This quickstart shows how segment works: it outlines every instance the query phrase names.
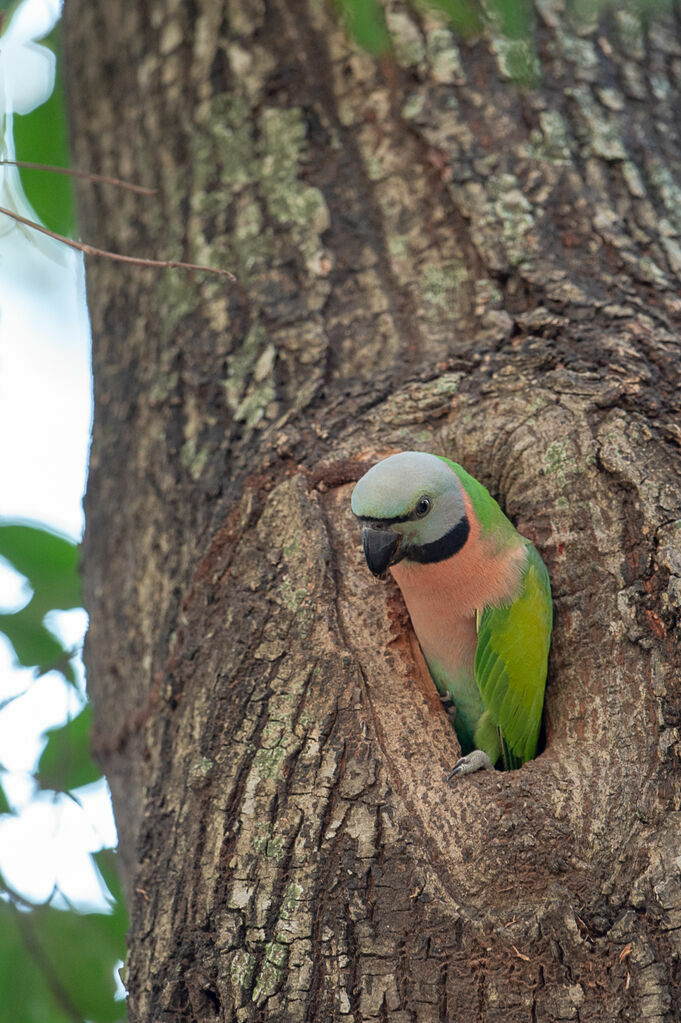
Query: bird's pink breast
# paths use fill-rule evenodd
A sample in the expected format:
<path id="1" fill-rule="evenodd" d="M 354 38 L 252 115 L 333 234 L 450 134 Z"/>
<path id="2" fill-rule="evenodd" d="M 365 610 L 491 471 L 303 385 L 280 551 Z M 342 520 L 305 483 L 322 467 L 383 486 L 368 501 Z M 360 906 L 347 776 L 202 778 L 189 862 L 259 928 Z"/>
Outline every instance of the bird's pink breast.
<path id="1" fill-rule="evenodd" d="M 526 558 L 525 546 L 521 543 L 509 549 L 496 552 L 493 542 L 481 539 L 480 528 L 466 495 L 467 511 L 471 528 L 467 542 L 460 551 L 445 561 L 422 565 L 405 559 L 392 567 L 391 571 L 401 590 L 417 636 L 427 661 L 435 660 L 452 675 L 461 668 L 472 672 L 477 639 L 475 613 L 487 605 L 508 603 L 517 593 L 521 570 Z"/>

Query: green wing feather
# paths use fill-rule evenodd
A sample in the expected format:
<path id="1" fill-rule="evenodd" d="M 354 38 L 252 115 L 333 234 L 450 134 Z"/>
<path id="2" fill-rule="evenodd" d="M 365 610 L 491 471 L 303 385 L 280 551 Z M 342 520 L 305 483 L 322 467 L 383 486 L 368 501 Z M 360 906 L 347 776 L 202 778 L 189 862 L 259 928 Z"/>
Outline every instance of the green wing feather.
<path id="1" fill-rule="evenodd" d="M 478 616 L 478 640 L 475 658 L 475 676 L 489 720 L 500 729 L 506 747 L 514 759 L 524 762 L 535 757 L 540 728 L 552 624 L 552 605 L 549 577 L 543 562 L 534 547 L 527 542 L 527 562 L 523 574 L 520 594 L 512 604 L 500 607 L 488 606 Z"/>
<path id="2" fill-rule="evenodd" d="M 519 534 L 487 489 L 460 465 L 443 456 L 437 456 L 444 461 L 455 474 L 470 500 L 477 519 L 480 525 L 484 536 L 493 536 L 501 548 L 507 543 L 515 543 Z"/>

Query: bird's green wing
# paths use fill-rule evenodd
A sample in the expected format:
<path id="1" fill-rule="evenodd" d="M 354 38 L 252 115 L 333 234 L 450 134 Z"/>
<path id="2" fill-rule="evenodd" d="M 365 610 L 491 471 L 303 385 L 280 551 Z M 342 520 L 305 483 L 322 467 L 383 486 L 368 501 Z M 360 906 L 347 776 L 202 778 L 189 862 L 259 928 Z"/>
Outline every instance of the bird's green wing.
<path id="1" fill-rule="evenodd" d="M 510 752 L 523 763 L 535 756 L 540 728 L 552 624 L 552 605 L 549 577 L 543 562 L 534 547 L 528 542 L 526 563 L 519 595 L 512 604 L 500 607 L 486 607 L 478 617 L 478 640 L 475 658 L 475 676 L 488 717 L 500 730 Z"/>

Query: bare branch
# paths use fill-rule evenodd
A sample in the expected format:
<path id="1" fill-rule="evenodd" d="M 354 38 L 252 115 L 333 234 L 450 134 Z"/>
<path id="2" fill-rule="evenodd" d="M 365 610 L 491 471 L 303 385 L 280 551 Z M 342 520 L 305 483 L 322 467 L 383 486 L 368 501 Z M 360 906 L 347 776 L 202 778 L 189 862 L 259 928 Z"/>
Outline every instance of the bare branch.
<path id="1" fill-rule="evenodd" d="M 59 166 L 25 161 L 0 160 L 0 164 L 15 166 L 28 169 L 40 170 L 79 178 L 98 183 L 110 184 L 144 195 L 152 196 L 157 194 L 158 190 L 130 183 L 118 178 Z"/>
<path id="2" fill-rule="evenodd" d="M 230 271 L 224 269 L 179 261 L 173 261 L 157 260 L 128 256 L 101 249 L 85 243 L 78 242 L 67 237 L 56 233 L 41 225 L 1 206 L 0 214 L 5 214 L 14 220 L 87 255 L 100 256 L 116 261 L 135 265 L 160 268 L 175 268 L 207 272 L 227 277 L 234 282 L 238 281 L 236 276 Z"/>

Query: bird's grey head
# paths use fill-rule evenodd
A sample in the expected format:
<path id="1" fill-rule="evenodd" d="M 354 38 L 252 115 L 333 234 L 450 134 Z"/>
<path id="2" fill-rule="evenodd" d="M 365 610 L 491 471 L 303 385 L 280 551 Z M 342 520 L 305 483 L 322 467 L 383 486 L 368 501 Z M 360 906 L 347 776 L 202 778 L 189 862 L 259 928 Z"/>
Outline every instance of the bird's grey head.
<path id="1" fill-rule="evenodd" d="M 365 555 L 370 569 L 377 576 L 383 575 L 389 566 L 405 558 L 422 563 L 443 560 L 457 552 L 466 541 L 469 531 L 462 487 L 456 474 L 445 461 L 432 454 L 410 451 L 393 455 L 376 464 L 359 480 L 352 494 L 352 511 L 363 524 L 363 540 Z"/>

